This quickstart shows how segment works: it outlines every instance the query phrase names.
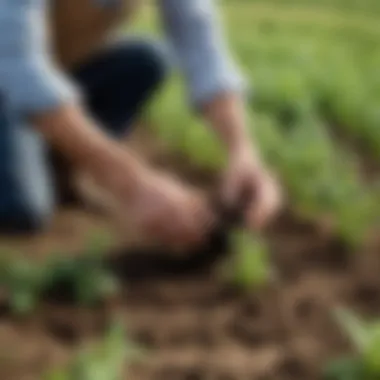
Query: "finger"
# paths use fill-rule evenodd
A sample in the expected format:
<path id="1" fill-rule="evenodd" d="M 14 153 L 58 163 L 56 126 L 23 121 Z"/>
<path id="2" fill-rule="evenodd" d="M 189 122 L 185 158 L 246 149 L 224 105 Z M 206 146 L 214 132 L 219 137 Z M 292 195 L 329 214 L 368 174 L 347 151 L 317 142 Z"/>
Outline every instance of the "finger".
<path id="1" fill-rule="evenodd" d="M 209 222 L 206 218 L 206 221 L 197 210 L 193 208 L 187 214 L 174 216 L 154 225 L 148 226 L 148 234 L 154 238 L 157 243 L 171 249 L 180 250 L 201 244 L 203 238 L 207 230 Z"/>
<path id="2" fill-rule="evenodd" d="M 242 177 L 232 179 L 231 184 L 227 184 L 228 190 L 228 203 L 224 203 L 227 208 L 225 211 L 226 213 L 225 217 L 229 219 L 232 223 L 238 223 L 242 222 L 244 214 L 251 203 L 255 201 L 256 193 L 256 183 L 253 182 L 250 177 L 246 176 Z"/>
<path id="3" fill-rule="evenodd" d="M 271 221 L 279 211 L 283 203 L 281 194 L 278 187 L 274 183 L 273 185 L 260 189 L 260 193 L 258 197 L 258 201 L 252 205 L 250 211 L 248 215 L 248 222 L 251 227 L 256 230 L 260 230 L 266 227 Z"/>
<path id="4" fill-rule="evenodd" d="M 227 178 L 222 185 L 221 198 L 224 204 L 229 207 L 232 207 L 236 201 L 238 191 L 239 187 L 239 180 L 235 174 L 234 174 L 230 176 L 227 176 Z"/>
<path id="5" fill-rule="evenodd" d="M 217 217 L 215 212 L 207 202 L 203 199 L 194 209 L 194 211 L 188 221 L 189 227 L 193 232 L 194 238 L 193 243 L 199 243 L 203 242 L 213 228 L 217 222 Z"/>
<path id="6" fill-rule="evenodd" d="M 183 228 L 179 227 L 180 224 L 178 222 L 174 225 L 170 223 L 161 222 L 159 225 L 153 226 L 151 225 L 145 229 L 145 233 L 153 243 L 159 246 L 164 247 L 171 250 L 175 250 L 184 248 L 188 244 L 189 236 L 188 232 Z"/>
<path id="7" fill-rule="evenodd" d="M 197 194 L 189 199 L 179 211 L 178 209 L 177 221 L 172 221 L 173 230 L 177 231 L 175 234 L 176 241 L 180 243 L 184 246 L 188 246 L 188 247 L 201 244 L 208 232 L 215 221 L 214 216 L 209 206 L 204 198 L 198 194 Z"/>

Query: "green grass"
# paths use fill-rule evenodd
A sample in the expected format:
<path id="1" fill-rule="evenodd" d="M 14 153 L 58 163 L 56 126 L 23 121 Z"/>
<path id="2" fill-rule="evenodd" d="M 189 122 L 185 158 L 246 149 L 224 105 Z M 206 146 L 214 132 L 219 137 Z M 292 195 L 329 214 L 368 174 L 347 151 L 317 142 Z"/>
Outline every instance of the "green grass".
<path id="1" fill-rule="evenodd" d="M 77 257 L 69 257 L 65 251 L 53 253 L 45 262 L 35 262 L 22 257 L 18 257 L 9 252 L 2 252 L 0 263 L 0 285 L 6 289 L 11 311 L 16 315 L 28 315 L 36 309 L 42 299 L 53 291 L 67 292 L 68 296 L 75 303 L 85 306 L 93 306 L 107 298 L 116 294 L 119 288 L 117 281 L 109 271 L 104 268 L 104 255 L 109 245 L 108 237 L 98 233 L 90 236 L 83 253 Z"/>
<path id="2" fill-rule="evenodd" d="M 276 170 L 289 193 L 294 208 L 301 214 L 317 219 L 328 217 L 338 234 L 355 250 L 364 242 L 368 234 L 380 221 L 380 192 L 376 183 L 364 181 L 359 170 L 356 156 L 332 136 L 337 132 L 367 151 L 373 160 L 380 160 L 380 26 L 378 22 L 380 2 L 376 0 L 228 0 L 222 4 L 231 46 L 254 92 L 253 98 L 249 100 L 251 136 L 258 141 L 268 161 Z M 182 81 L 175 77 L 153 103 L 151 116 L 155 121 L 155 131 L 168 146 L 191 159 L 196 165 L 217 169 L 222 166 L 226 158 L 220 144 L 188 107 Z M 352 338 L 359 351 L 359 356 L 336 361 L 326 370 L 326 379 L 339 380 L 378 379 L 379 328 L 377 323 L 369 326 L 347 313 L 341 314 L 340 322 Z M 121 331 L 117 326 L 96 350 L 81 354 L 66 372 L 57 371 L 47 375 L 49 380 L 80 379 L 118 379 L 126 353 Z M 238 231 L 235 237 L 236 255 L 228 265 L 227 280 L 245 288 L 263 286 L 272 276 L 269 255 L 264 241 Z M 80 268 L 80 272 L 91 274 L 81 281 L 73 268 L 68 272 L 75 282 L 89 291 L 77 297 L 83 300 L 98 298 L 103 290 L 91 287 L 86 279 L 103 276 L 96 266 Z M 159 28 L 154 12 L 150 9 L 134 28 L 135 32 L 151 33 L 156 36 Z M 40 286 L 38 271 L 30 273 L 21 266 L 19 278 L 26 278 L 21 295 L 29 283 L 31 289 Z"/>
<path id="3" fill-rule="evenodd" d="M 331 220 L 335 230 L 354 251 L 366 240 L 367 236 L 380 222 L 380 193 L 378 183 L 363 180 L 356 156 L 334 136 L 337 132 L 368 153 L 374 161 L 380 161 L 380 26 L 378 19 L 380 12 L 380 2 L 375 0 L 230 0 L 221 2 L 230 44 L 253 90 L 253 97 L 248 101 L 251 137 L 257 140 L 266 158 L 279 175 L 297 212 L 309 218 Z M 62 259 L 64 252 L 43 266 L 20 260 L 5 260 L 0 263 L 0 278 L 9 292 L 11 305 L 15 312 L 27 314 L 36 307 L 46 288 L 57 282 L 70 283 L 78 303 L 90 305 L 107 296 L 114 287 L 113 279 L 103 269 L 99 259 L 104 247 L 102 241 L 92 241 L 82 260 Z M 197 165 L 217 170 L 224 164 L 226 157 L 215 136 L 202 125 L 202 121 L 187 106 L 185 87 L 176 75 L 159 95 L 152 106 L 151 113 L 157 134 L 170 148 L 188 157 Z M 99 379 L 117 378 L 125 357 L 125 349 L 121 331 L 117 326 L 100 345 L 100 349 L 79 356 L 67 372 L 53 371 L 46 379 L 53 380 L 95 378 L 92 373 L 100 374 Z M 226 279 L 244 288 L 262 286 L 272 277 L 266 242 L 238 231 L 235 237 L 236 255 L 229 264 Z M 377 324 L 371 325 L 369 336 L 363 324 L 346 314 L 341 322 L 357 344 L 367 337 L 358 349 L 360 357 L 334 362 L 328 374 L 332 380 L 363 378 L 363 370 L 378 374 L 379 331 Z M 156 38 L 159 28 L 155 13 L 149 8 L 145 15 L 133 28 L 134 32 L 152 33 Z"/>
<path id="4" fill-rule="evenodd" d="M 380 158 L 380 81 L 378 71 L 380 64 L 380 28 L 376 15 L 379 7 L 376 2 L 345 2 L 344 7 L 339 0 L 329 2 L 297 1 L 241 1 L 226 1 L 222 8 L 231 47 L 253 90 L 253 96 L 249 102 L 252 136 L 257 139 L 266 157 L 277 171 L 289 193 L 293 203 L 298 212 L 308 217 L 330 219 L 337 233 L 354 249 L 362 244 L 373 227 L 379 223 L 380 201 L 378 184 L 364 182 L 360 173 L 356 156 L 331 135 L 337 131 L 377 160 Z M 225 160 L 225 156 L 215 137 L 202 126 L 202 122 L 194 116 L 188 107 L 182 82 L 176 78 L 167 87 L 154 104 L 152 116 L 156 122 L 157 132 L 171 147 L 188 156 L 198 165 L 219 168 Z M 157 34 L 159 27 L 154 12 L 148 11 L 139 28 Z"/>
<path id="5" fill-rule="evenodd" d="M 350 311 L 343 309 L 338 309 L 335 313 L 339 324 L 350 339 L 355 349 L 357 354 L 333 360 L 327 367 L 325 371 L 325 376 L 326 380 L 374 380 L 380 378 L 380 364 L 379 360 L 380 354 L 380 321 L 367 321 L 362 319 Z"/>
<path id="6" fill-rule="evenodd" d="M 376 0 L 269 0 L 271 1 L 263 0 L 224 0 L 224 3 L 229 4 L 245 3 L 248 4 L 270 4 L 278 6 L 285 6 L 300 9 L 304 8 L 323 9 L 331 11 L 337 11 L 341 13 L 346 12 L 351 12 L 357 14 L 366 14 L 364 15 L 380 13 L 380 3 Z"/>

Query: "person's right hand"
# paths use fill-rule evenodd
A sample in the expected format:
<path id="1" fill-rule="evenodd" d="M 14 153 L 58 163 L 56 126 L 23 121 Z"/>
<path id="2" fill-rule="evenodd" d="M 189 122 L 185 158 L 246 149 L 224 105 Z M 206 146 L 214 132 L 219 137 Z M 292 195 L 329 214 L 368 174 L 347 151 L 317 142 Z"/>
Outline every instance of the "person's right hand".
<path id="1" fill-rule="evenodd" d="M 178 180 L 168 174 L 151 170 L 147 170 L 138 180 L 138 184 L 137 189 L 133 195 L 126 200 L 126 211 L 134 224 L 147 238 L 166 246 L 179 247 L 187 247 L 200 244 L 211 230 L 215 222 L 216 217 L 213 213 L 204 196 L 198 191 L 190 187 L 185 185 Z"/>
<path id="2" fill-rule="evenodd" d="M 86 173 L 97 194 L 95 198 L 104 199 L 106 204 L 110 206 L 110 212 L 116 212 L 117 219 L 128 218 L 145 234 L 146 240 L 151 239 L 161 243 L 177 246 L 184 246 L 200 242 L 213 222 L 213 216 L 207 205 L 206 200 L 197 192 L 187 187 L 169 176 L 161 174 L 150 168 L 128 149 L 124 149 L 122 145 L 107 136 L 93 119 L 76 106 L 70 105 L 65 105 L 56 109 L 33 116 L 33 122 L 46 140 L 66 158 L 72 162 L 77 172 Z"/>
<path id="3" fill-rule="evenodd" d="M 161 244 L 166 247 L 177 249 L 194 247 L 206 240 L 207 236 L 216 224 L 216 214 L 204 195 L 199 191 L 183 183 L 172 176 L 149 167 L 147 163 L 133 155 L 129 151 L 129 155 L 121 155 L 122 160 L 110 160 L 83 175 L 78 173 L 76 177 L 76 186 L 86 203 L 107 213 L 115 224 L 115 228 L 125 235 L 127 241 L 137 239 L 137 243 L 143 240 L 146 244 Z"/>

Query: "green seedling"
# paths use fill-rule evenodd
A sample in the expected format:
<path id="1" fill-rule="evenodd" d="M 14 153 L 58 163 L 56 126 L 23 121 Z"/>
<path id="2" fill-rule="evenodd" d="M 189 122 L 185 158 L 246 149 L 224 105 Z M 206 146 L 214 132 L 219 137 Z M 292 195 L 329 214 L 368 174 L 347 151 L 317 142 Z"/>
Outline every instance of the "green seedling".
<path id="1" fill-rule="evenodd" d="M 80 351 L 66 370 L 55 370 L 47 374 L 43 380 L 121 380 L 123 372 L 127 364 L 139 359 L 143 356 L 143 351 L 138 347 L 126 340 L 126 333 L 122 324 L 118 321 L 113 323 L 103 340 L 97 344 L 84 349 Z"/>
<path id="2" fill-rule="evenodd" d="M 8 254 L 3 256 L 0 265 L 0 272 L 1 284 L 5 289 L 8 294 L 9 303 L 12 311 L 18 315 L 24 315 L 32 311 L 37 305 L 44 287 L 47 274 L 47 269 L 44 265 L 33 263 L 25 259 Z"/>
<path id="3" fill-rule="evenodd" d="M 380 321 L 368 322 L 364 321 L 351 312 L 347 310 L 340 308 L 335 313 L 337 320 L 349 337 L 358 355 L 338 360 L 332 363 L 327 367 L 325 378 L 329 380 L 344 380 L 348 379 L 357 380 L 375 380 L 380 378 Z"/>
<path id="4" fill-rule="evenodd" d="M 101 234 L 90 237 L 84 253 L 79 257 L 66 257 L 63 255 L 59 255 L 49 264 L 49 275 L 47 288 L 53 288 L 57 284 L 61 284 L 68 286 L 72 289 L 75 300 L 81 304 L 90 306 L 94 304 L 98 301 L 116 293 L 118 289 L 118 284 L 116 280 L 108 270 L 104 266 L 104 254 L 109 244 L 108 239 Z"/>
<path id="5" fill-rule="evenodd" d="M 108 241 L 102 234 L 92 235 L 88 242 L 84 254 L 78 257 L 69 257 L 64 254 L 51 255 L 51 259 L 43 263 L 38 263 L 9 254 L 3 255 L 0 264 L 0 274 L 1 284 L 7 292 L 11 310 L 17 314 L 28 314 L 36 307 L 41 299 L 53 289 L 58 288 L 64 292 L 68 290 L 73 295 L 74 301 L 89 307 L 99 301 L 115 294 L 118 289 L 118 282 L 104 266 L 103 255 L 109 245 Z"/>
<path id="6" fill-rule="evenodd" d="M 346 108 L 350 115 L 347 119 L 339 117 L 339 101 L 350 92 L 341 76 L 346 72 L 356 76 L 354 83 L 362 83 L 365 72 L 358 71 L 346 58 L 346 50 L 332 51 L 327 47 L 312 43 L 306 50 L 295 48 L 293 35 L 285 29 L 284 41 L 275 39 L 262 44 L 251 39 L 245 45 L 244 36 L 237 38 L 250 67 L 256 72 L 254 79 L 255 95 L 250 120 L 256 114 L 251 130 L 260 147 L 282 181 L 296 209 L 310 219 L 327 218 L 331 220 L 336 232 L 353 251 L 362 246 L 368 232 L 376 225 L 378 212 L 375 202 L 369 201 L 377 192 L 364 183 L 355 165 L 355 157 L 346 153 L 331 133 L 332 127 L 344 129 L 343 134 L 357 140 L 364 130 L 371 129 L 367 134 L 380 146 L 380 134 L 376 128 L 364 126 L 377 125 L 376 121 L 380 119 L 380 112 L 370 111 L 368 99 L 373 98 L 365 92 L 359 92 Z M 156 109 L 157 120 L 162 120 L 156 132 L 171 148 L 177 149 L 195 165 L 216 170 L 223 166 L 226 156 L 217 147 L 214 137 L 207 134 L 181 107 L 181 113 L 173 104 L 178 104 L 178 88 L 170 90 Z M 324 58 L 325 49 L 332 62 L 336 79 L 319 64 Z M 325 104 L 329 111 L 321 110 L 320 104 Z M 373 118 L 367 122 L 364 116 L 372 114 Z M 380 93 L 380 84 L 372 91 Z M 339 121 L 337 127 L 330 116 Z M 352 122 L 361 128 L 351 128 Z M 345 69 L 339 66 L 350 65 Z"/>
<path id="7" fill-rule="evenodd" d="M 234 254 L 231 261 L 225 263 L 224 272 L 228 281 L 235 285 L 244 289 L 248 289 L 252 287 L 259 287 L 265 285 L 269 280 L 271 276 L 271 266 L 269 260 L 269 254 L 264 242 L 260 238 L 251 236 L 253 235 L 248 232 L 244 231 L 234 231 L 232 238 L 232 246 L 234 250 Z"/>
<path id="8" fill-rule="evenodd" d="M 352 357 L 344 357 L 335 360 L 329 363 L 324 370 L 323 380 L 370 380 L 364 377 L 364 373 L 362 364 L 359 360 Z"/>

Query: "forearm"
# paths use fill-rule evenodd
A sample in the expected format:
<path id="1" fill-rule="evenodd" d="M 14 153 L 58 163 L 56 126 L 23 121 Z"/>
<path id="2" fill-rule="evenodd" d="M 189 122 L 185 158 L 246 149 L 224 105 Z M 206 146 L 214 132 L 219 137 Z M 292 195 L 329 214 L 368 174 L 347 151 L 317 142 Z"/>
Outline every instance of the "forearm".
<path id="1" fill-rule="evenodd" d="M 245 111 L 243 101 L 246 84 L 231 56 L 228 48 L 218 14 L 215 0 L 160 0 L 164 23 L 170 40 L 173 44 L 189 86 L 191 102 L 196 109 L 201 111 L 206 120 L 219 136 L 230 153 L 248 146 L 253 152 L 253 146 L 246 128 Z"/>
<path id="2" fill-rule="evenodd" d="M 56 109 L 33 116 L 32 121 L 35 126 L 43 135 L 50 144 L 56 148 L 79 169 L 89 172 L 100 185 L 106 187 L 113 192 L 117 194 L 121 194 L 125 197 L 128 193 L 132 194 L 135 190 L 136 178 L 138 171 L 142 169 L 141 164 L 134 156 L 123 148 L 116 142 L 106 136 L 96 124 L 76 106 L 70 105 L 65 105 Z M 119 179 L 120 173 L 125 173 L 128 178 Z"/>
<path id="3" fill-rule="evenodd" d="M 241 94 L 246 91 L 246 83 L 230 52 L 226 42 L 225 35 L 215 0 L 160 0 L 162 18 L 168 38 L 171 43 L 188 85 L 189 97 L 193 107 L 198 109 L 213 99 L 221 93 L 232 92 Z"/>
<path id="4" fill-rule="evenodd" d="M 210 127 L 218 136 L 226 148 L 229 154 L 233 154 L 236 152 L 243 150 L 250 150 L 255 157 L 256 160 L 259 161 L 259 149 L 256 142 L 252 138 L 248 126 L 246 110 L 241 97 L 233 93 L 222 93 L 204 104 L 201 110 L 203 116 Z"/>
<path id="5" fill-rule="evenodd" d="M 101 129 L 74 104 L 80 104 L 80 93 L 73 83 L 59 68 L 51 58 L 49 46 L 45 43 L 49 40 L 45 24 L 47 13 L 47 1 L 34 0 L 16 1 L 0 1 L 0 19 L 1 29 L 4 33 L 0 34 L 0 94 L 4 111 L 17 116 L 20 120 L 27 119 L 43 134 L 47 141 L 59 150 L 78 167 L 90 172 L 99 184 L 124 197 L 135 190 L 136 183 L 135 179 L 142 165 L 115 142 L 102 133 Z"/>

